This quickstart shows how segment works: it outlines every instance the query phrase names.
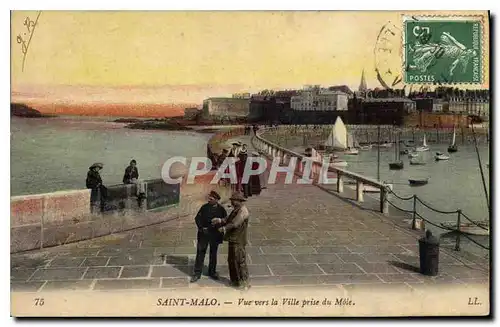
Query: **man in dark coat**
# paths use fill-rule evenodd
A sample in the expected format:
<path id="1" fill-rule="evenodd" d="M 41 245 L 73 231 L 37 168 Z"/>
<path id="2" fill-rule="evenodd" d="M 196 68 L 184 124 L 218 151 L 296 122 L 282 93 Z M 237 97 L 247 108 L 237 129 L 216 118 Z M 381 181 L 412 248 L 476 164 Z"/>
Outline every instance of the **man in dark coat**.
<path id="1" fill-rule="evenodd" d="M 107 188 L 102 184 L 102 180 L 99 172 L 103 167 L 103 163 L 95 163 L 90 166 L 87 174 L 86 183 L 86 187 L 91 190 L 91 203 L 92 205 L 96 204 L 100 205 L 101 211 L 104 210 L 105 204 L 105 200 L 107 196 Z"/>
<path id="2" fill-rule="evenodd" d="M 243 192 L 244 196 L 246 197 L 251 196 L 249 185 L 249 181 L 245 183 L 243 183 L 243 177 L 247 159 L 248 157 L 246 147 L 243 147 L 238 156 L 239 160 L 240 161 L 237 161 L 235 165 L 237 177 L 237 182 L 238 182 L 236 191 L 239 192 Z"/>
<path id="3" fill-rule="evenodd" d="M 247 289 L 249 288 L 249 275 L 246 260 L 246 256 L 247 234 L 249 214 L 248 209 L 243 204 L 245 198 L 239 193 L 235 193 L 230 199 L 234 209 L 227 218 L 214 218 L 211 223 L 215 226 L 222 226 L 218 229 L 225 233 L 224 238 L 228 243 L 228 265 L 231 284 L 237 287 Z"/>
<path id="4" fill-rule="evenodd" d="M 223 242 L 223 234 L 218 229 L 216 225 L 212 225 L 212 220 L 215 218 L 225 219 L 227 217 L 227 213 L 223 206 L 219 204 L 220 196 L 217 192 L 211 191 L 208 196 L 208 202 L 201 207 L 195 218 L 195 221 L 198 228 L 197 237 L 197 250 L 194 269 L 194 273 L 191 282 L 195 282 L 200 279 L 203 269 L 205 256 L 208 246 L 210 246 L 209 257 L 209 269 L 208 274 L 210 278 L 218 280 L 219 277 L 216 271 L 218 246 Z"/>
<path id="5" fill-rule="evenodd" d="M 260 181 L 262 173 L 258 175 L 251 175 L 250 178 L 249 182 L 250 186 L 250 193 L 253 195 L 259 195 L 261 192 L 261 185 Z M 252 170 L 255 171 L 259 168 L 260 163 L 258 162 L 252 162 Z M 255 157 L 260 157 L 260 154 L 257 152 L 252 152 L 252 156 Z"/>
<path id="6" fill-rule="evenodd" d="M 123 183 L 126 184 L 132 184 L 136 182 L 139 176 L 138 170 L 137 168 L 137 164 L 136 160 L 131 160 L 129 165 L 126 169 L 123 178 Z"/>

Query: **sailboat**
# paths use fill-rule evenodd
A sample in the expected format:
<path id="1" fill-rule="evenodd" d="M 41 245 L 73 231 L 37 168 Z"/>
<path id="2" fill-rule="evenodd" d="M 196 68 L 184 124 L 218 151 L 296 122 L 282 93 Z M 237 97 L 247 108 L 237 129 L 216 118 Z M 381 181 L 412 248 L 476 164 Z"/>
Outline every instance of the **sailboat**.
<path id="1" fill-rule="evenodd" d="M 426 141 L 426 136 L 424 132 L 424 134 L 422 146 L 416 148 L 415 150 L 416 152 L 420 152 L 429 151 L 429 148 Z"/>
<path id="2" fill-rule="evenodd" d="M 417 160 L 416 158 L 411 158 L 410 161 L 410 165 L 426 165 L 426 162 Z"/>
<path id="3" fill-rule="evenodd" d="M 452 141 L 449 147 L 448 146 L 448 151 L 449 153 L 453 153 L 458 151 L 458 149 L 455 143 L 456 143 L 456 134 L 455 127 L 454 125 L 453 132 Z"/>
<path id="4" fill-rule="evenodd" d="M 399 148 L 400 144 L 399 142 L 396 142 L 395 153 L 395 162 L 389 163 L 389 168 L 392 170 L 400 170 L 404 168 L 404 164 L 402 160 L 400 158 Z M 398 137 L 399 139 L 399 136 Z"/>
<path id="5" fill-rule="evenodd" d="M 348 148 L 345 152 L 346 155 L 357 155 L 359 154 L 359 150 L 356 148 L 355 148 L 352 134 L 349 133 L 347 137 L 347 144 Z"/>
<path id="6" fill-rule="evenodd" d="M 341 118 L 338 116 L 327 139 L 324 143 L 325 148 L 332 150 L 339 150 L 343 151 L 347 149 L 347 130 Z"/>
<path id="7" fill-rule="evenodd" d="M 445 160 L 449 160 L 450 157 L 446 155 L 441 152 L 436 152 L 435 156 L 435 160 L 438 161 Z"/>

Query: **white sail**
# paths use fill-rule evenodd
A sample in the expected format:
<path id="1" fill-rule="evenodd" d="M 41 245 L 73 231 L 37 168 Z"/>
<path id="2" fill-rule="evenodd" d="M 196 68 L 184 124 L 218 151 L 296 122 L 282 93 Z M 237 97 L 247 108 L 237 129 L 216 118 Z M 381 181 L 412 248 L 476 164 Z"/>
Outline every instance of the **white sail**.
<path id="1" fill-rule="evenodd" d="M 423 144 L 422 145 L 423 147 L 427 147 L 426 137 L 425 133 L 423 139 Z"/>
<path id="2" fill-rule="evenodd" d="M 456 141 L 456 136 L 455 127 L 453 128 L 453 132 L 451 146 L 454 146 Z"/>
<path id="3" fill-rule="evenodd" d="M 337 118 L 330 134 L 327 139 L 324 143 L 324 145 L 328 147 L 332 147 L 342 149 L 346 149 L 347 147 L 347 130 L 345 126 L 340 117 L 337 117 Z"/>

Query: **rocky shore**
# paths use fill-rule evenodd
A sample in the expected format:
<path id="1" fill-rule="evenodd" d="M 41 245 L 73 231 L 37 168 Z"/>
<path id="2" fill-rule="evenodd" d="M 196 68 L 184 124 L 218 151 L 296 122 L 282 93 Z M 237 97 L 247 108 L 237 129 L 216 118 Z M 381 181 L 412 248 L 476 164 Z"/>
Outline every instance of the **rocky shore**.
<path id="1" fill-rule="evenodd" d="M 41 112 L 26 105 L 21 103 L 11 103 L 11 116 L 27 118 L 40 118 L 51 117 L 55 117 L 54 115 L 50 115 L 42 114 Z"/>

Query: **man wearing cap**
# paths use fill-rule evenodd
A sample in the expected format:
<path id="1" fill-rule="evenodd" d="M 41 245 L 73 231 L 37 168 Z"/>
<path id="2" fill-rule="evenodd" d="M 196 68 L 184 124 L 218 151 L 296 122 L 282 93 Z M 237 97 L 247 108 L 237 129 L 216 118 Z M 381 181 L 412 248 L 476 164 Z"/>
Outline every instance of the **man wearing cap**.
<path id="1" fill-rule="evenodd" d="M 194 273 L 191 282 L 195 282 L 200 279 L 204 264 L 205 255 L 208 247 L 210 244 L 209 259 L 209 269 L 208 274 L 211 279 L 218 279 L 219 277 L 216 271 L 218 246 L 223 242 L 223 235 L 221 231 L 218 230 L 217 226 L 211 223 L 214 218 L 222 219 L 227 217 L 227 213 L 223 206 L 219 204 L 220 196 L 217 192 L 211 191 L 208 196 L 208 202 L 201 207 L 195 218 L 195 221 L 198 228 L 197 237 L 197 250 L 194 269 Z"/>
<path id="2" fill-rule="evenodd" d="M 224 238 L 228 243 L 228 265 L 231 284 L 236 287 L 248 289 L 249 287 L 249 275 L 246 260 L 246 255 L 247 233 L 249 214 L 248 210 L 244 204 L 243 204 L 246 200 L 241 193 L 234 193 L 230 198 L 232 206 L 234 208 L 227 218 L 216 218 L 212 219 L 212 224 L 216 226 L 220 225 L 219 230 L 225 233 Z"/>

